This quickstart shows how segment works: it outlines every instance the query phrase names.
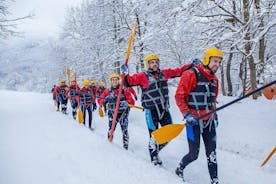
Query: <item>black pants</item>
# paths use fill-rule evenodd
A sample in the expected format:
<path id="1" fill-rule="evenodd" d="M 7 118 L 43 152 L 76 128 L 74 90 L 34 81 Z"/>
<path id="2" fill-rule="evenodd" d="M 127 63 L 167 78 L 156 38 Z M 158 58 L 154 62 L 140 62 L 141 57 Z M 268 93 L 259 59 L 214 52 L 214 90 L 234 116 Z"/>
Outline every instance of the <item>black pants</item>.
<path id="1" fill-rule="evenodd" d="M 208 168 L 211 180 L 217 180 L 217 169 L 216 148 L 216 128 L 213 122 L 212 122 L 205 128 L 204 128 L 202 133 L 201 134 L 199 125 L 193 126 L 187 126 L 186 128 L 189 147 L 189 152 L 182 159 L 180 163 L 180 167 L 184 168 L 189 164 L 198 158 L 200 146 L 200 136 L 202 136 L 205 147 L 206 156 L 207 158 Z"/>
<path id="2" fill-rule="evenodd" d="M 78 103 L 78 101 L 74 99 L 75 100 L 71 100 L 72 113 L 74 120 L 76 118 Z"/>
<path id="3" fill-rule="evenodd" d="M 158 114 L 157 110 L 153 109 L 145 109 L 146 119 L 146 121 L 148 128 L 150 138 L 149 145 L 149 154 L 150 152 L 151 161 L 153 161 L 153 157 L 158 156 L 159 151 L 164 148 L 167 144 L 168 143 L 166 143 L 159 145 L 156 142 L 152 137 L 151 133 L 155 130 L 159 128 L 159 124 L 161 127 L 170 124 L 172 124 L 172 119 L 169 111 L 160 111 L 161 113 L 161 118 Z"/>
<path id="4" fill-rule="evenodd" d="M 127 150 L 129 141 L 128 126 L 128 120 L 129 108 L 127 109 L 122 112 L 118 112 L 118 113 L 115 125 L 114 131 L 115 131 L 117 123 L 120 123 L 122 133 L 123 137 L 122 136 L 123 141 L 123 145 Z M 109 125 L 108 135 L 109 135 L 109 131 L 110 131 L 112 126 L 113 114 L 114 114 L 112 110 L 111 112 L 109 109 L 108 113 Z"/>
<path id="5" fill-rule="evenodd" d="M 85 126 L 86 122 L 86 109 L 88 112 L 89 119 L 88 124 L 89 128 L 91 128 L 92 124 L 92 104 L 88 104 L 90 105 L 81 105 L 81 110 L 83 114 L 84 124 Z"/>
<path id="6" fill-rule="evenodd" d="M 68 98 L 64 96 L 60 95 L 59 94 L 58 102 L 59 100 L 58 105 L 58 109 L 59 107 L 59 103 L 61 106 L 61 111 L 65 113 L 67 109 Z"/>

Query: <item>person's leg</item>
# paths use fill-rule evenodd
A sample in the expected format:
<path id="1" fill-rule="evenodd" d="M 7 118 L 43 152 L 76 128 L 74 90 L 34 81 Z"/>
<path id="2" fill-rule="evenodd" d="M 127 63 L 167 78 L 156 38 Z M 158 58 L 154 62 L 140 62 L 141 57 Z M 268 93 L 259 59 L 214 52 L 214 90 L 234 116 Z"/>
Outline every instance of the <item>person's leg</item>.
<path id="1" fill-rule="evenodd" d="M 122 115 L 124 116 L 120 118 L 122 118 L 120 122 L 122 132 L 123 138 L 122 136 L 123 140 L 123 147 L 126 149 L 128 149 L 129 140 L 128 127 L 128 116 L 126 115 Z"/>
<path id="2" fill-rule="evenodd" d="M 145 109 L 146 121 L 149 133 L 150 138 L 148 147 L 149 149 L 149 150 L 151 161 L 152 162 L 156 165 L 159 163 L 157 163 L 158 159 L 157 160 L 158 153 L 158 147 L 156 142 L 152 136 L 151 133 L 158 128 L 158 121 L 159 121 L 157 113 L 153 110 L 149 109 Z"/>
<path id="3" fill-rule="evenodd" d="M 76 119 L 77 109 L 78 104 L 76 100 L 72 100 L 71 102 L 72 112 L 73 119 Z"/>
<path id="4" fill-rule="evenodd" d="M 185 167 L 198 158 L 200 146 L 200 130 L 199 125 L 193 126 L 191 126 L 187 125 L 186 128 L 187 138 L 189 147 L 189 151 L 181 160 L 175 172 L 179 177 L 183 178 L 183 171 Z"/>
<path id="5" fill-rule="evenodd" d="M 89 119 L 89 127 L 91 130 L 92 126 L 92 104 L 87 107 Z"/>
<path id="6" fill-rule="evenodd" d="M 83 122 L 84 126 L 86 123 L 85 118 L 86 120 L 86 109 L 85 105 L 81 105 L 81 110 L 83 114 Z"/>
<path id="7" fill-rule="evenodd" d="M 108 121 L 109 126 L 108 131 L 108 138 L 109 140 L 110 131 L 112 126 L 113 116 L 113 111 L 108 110 L 108 117 L 109 123 Z M 115 123 L 114 131 L 115 131 L 117 124 L 117 120 Z"/>
<path id="8" fill-rule="evenodd" d="M 172 124 L 172 120 L 171 115 L 169 111 L 165 111 L 161 119 L 160 118 L 160 123 L 161 127 L 166 126 L 164 125 Z M 168 143 L 166 143 L 158 145 L 158 152 L 162 150 Z"/>
<path id="9" fill-rule="evenodd" d="M 206 156 L 207 158 L 208 168 L 210 176 L 211 182 L 213 184 L 218 184 L 218 172 L 217 165 L 216 146 L 216 129 L 214 125 L 214 124 L 211 123 L 211 128 L 210 130 L 210 125 L 204 129 L 203 133 L 202 135 L 205 147 Z"/>

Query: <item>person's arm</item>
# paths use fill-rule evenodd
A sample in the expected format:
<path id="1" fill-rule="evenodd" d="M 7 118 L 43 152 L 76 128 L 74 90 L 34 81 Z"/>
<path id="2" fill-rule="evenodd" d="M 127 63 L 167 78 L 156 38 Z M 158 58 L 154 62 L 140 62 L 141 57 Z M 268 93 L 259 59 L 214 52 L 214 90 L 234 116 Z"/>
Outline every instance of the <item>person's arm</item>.
<path id="1" fill-rule="evenodd" d="M 109 94 L 109 93 L 108 89 L 105 89 L 105 90 L 98 99 L 98 102 L 99 106 L 103 106 L 104 100 Z"/>
<path id="2" fill-rule="evenodd" d="M 128 87 L 135 86 L 139 85 L 144 89 L 148 87 L 148 82 L 147 77 L 144 72 L 139 72 L 141 73 L 137 73 L 132 75 L 126 75 L 125 78 L 125 86 Z"/>
<path id="3" fill-rule="evenodd" d="M 196 86 L 196 76 L 193 70 L 187 70 L 189 71 L 185 71 L 182 75 L 176 91 L 175 96 L 176 103 L 178 107 L 182 114 L 183 114 L 189 111 L 189 108 L 187 103 L 189 99 L 189 94 Z"/>
<path id="4" fill-rule="evenodd" d="M 132 97 L 131 93 L 129 91 L 125 90 L 125 96 L 127 101 L 130 105 L 134 105 L 135 103 L 134 99 Z"/>
<path id="5" fill-rule="evenodd" d="M 177 68 L 171 69 L 172 68 L 164 69 L 162 70 L 163 74 L 164 74 L 166 79 L 168 79 L 176 77 L 180 77 L 184 71 L 185 71 L 191 68 L 192 64 L 186 64 L 182 66 Z"/>

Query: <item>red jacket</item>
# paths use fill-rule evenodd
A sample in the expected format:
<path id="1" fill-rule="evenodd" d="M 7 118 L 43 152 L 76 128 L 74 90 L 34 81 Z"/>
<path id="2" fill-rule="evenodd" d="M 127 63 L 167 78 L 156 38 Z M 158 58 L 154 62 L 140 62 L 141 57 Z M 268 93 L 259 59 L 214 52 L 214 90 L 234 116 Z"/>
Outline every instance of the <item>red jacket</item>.
<path id="1" fill-rule="evenodd" d="M 149 86 L 148 79 L 145 73 L 143 72 L 142 72 L 135 74 L 131 75 L 127 75 L 126 78 L 127 81 L 126 82 L 131 86 L 141 85 L 142 90 L 143 89 L 147 89 Z M 186 70 L 191 67 L 191 64 L 186 64 L 181 67 L 173 69 L 164 69 L 160 71 L 164 74 L 166 80 L 176 77 L 180 77 L 182 73 Z"/>
<path id="2" fill-rule="evenodd" d="M 101 95 L 99 99 L 98 97 L 98 103 L 101 107 L 103 105 L 104 101 L 104 100 L 108 95 L 109 97 L 110 92 L 108 91 L 111 89 L 106 89 Z M 132 97 L 130 92 L 126 90 L 124 90 L 124 94 L 126 98 L 126 100 L 130 105 L 134 105 L 135 103 Z M 113 89 L 113 92 L 115 96 L 117 96 L 119 91 L 117 90 L 119 89 Z"/>
<path id="3" fill-rule="evenodd" d="M 65 95 L 64 93 L 65 97 L 67 97 L 66 94 L 67 89 L 68 91 L 68 86 L 66 85 L 58 85 L 60 86 L 56 86 L 55 91 L 55 92 L 57 96 L 60 95 L 60 94 L 63 88 L 65 91 Z"/>
<path id="4" fill-rule="evenodd" d="M 129 88 L 125 88 L 124 90 L 129 92 L 135 97 L 137 97 L 137 95 L 135 91 L 132 87 L 127 87 Z"/>
<path id="5" fill-rule="evenodd" d="M 196 88 L 197 84 L 196 74 L 191 68 L 183 73 L 176 91 L 175 97 L 176 103 L 178 107 L 183 114 L 189 111 L 190 112 L 196 117 L 199 117 L 196 109 L 192 109 L 188 107 L 187 103 L 189 99 L 189 93 L 193 91 Z M 211 71 L 207 68 L 202 65 L 196 65 L 197 68 L 201 73 L 203 75 L 210 81 L 211 80 L 215 80 L 217 85 L 216 92 L 216 99 L 218 95 L 218 81 L 217 77 L 213 74 L 211 74 Z M 204 110 L 200 110 L 199 113 L 201 115 L 203 115 L 207 113 L 205 109 Z M 203 118 L 203 120 L 207 120 L 211 117 L 210 116 L 206 116 L 208 117 Z"/>

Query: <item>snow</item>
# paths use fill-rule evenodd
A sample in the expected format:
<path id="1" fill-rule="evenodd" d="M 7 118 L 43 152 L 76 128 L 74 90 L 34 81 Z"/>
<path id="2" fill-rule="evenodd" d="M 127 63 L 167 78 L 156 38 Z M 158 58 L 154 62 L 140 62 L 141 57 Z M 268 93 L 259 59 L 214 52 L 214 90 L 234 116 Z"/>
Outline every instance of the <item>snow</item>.
<path id="1" fill-rule="evenodd" d="M 181 157 L 188 152 L 185 130 L 160 153 L 164 167 L 153 166 L 150 162 L 147 146 L 148 142 L 148 135 L 143 112 L 136 109 L 131 109 L 129 120 L 129 129 L 130 139 L 129 150 L 123 150 L 120 127 L 118 126 L 112 143 L 107 142 L 107 117 L 101 118 L 94 112 L 93 126 L 95 130 L 91 131 L 83 125 L 79 125 L 72 117 L 70 108 L 67 116 L 57 112 L 51 99 L 51 94 L 44 94 L 29 92 L 20 92 L 1 90 L 0 95 L 0 183 L 7 184 L 47 184 L 52 183 L 59 184 L 118 183 L 122 184 L 133 183 L 156 183 L 160 184 L 175 183 L 184 183 L 173 173 Z M 276 101 L 269 101 L 263 98 L 254 101 L 249 98 L 220 111 L 219 116 L 220 123 L 218 129 L 218 146 L 217 150 L 220 184 L 237 184 L 260 183 L 273 184 L 276 180 L 276 154 L 263 168 L 259 167 L 263 160 L 275 146 L 276 124 L 275 125 L 276 115 L 275 111 Z M 202 143 L 199 158 L 185 169 L 184 175 L 187 183 L 198 184 L 204 184 L 209 183 L 209 178 L 203 144 Z M 174 102 L 174 88 L 171 88 L 171 112 L 175 123 L 182 123 L 182 118 Z M 234 99 L 234 98 L 220 96 L 218 100 L 220 106 Z"/>

